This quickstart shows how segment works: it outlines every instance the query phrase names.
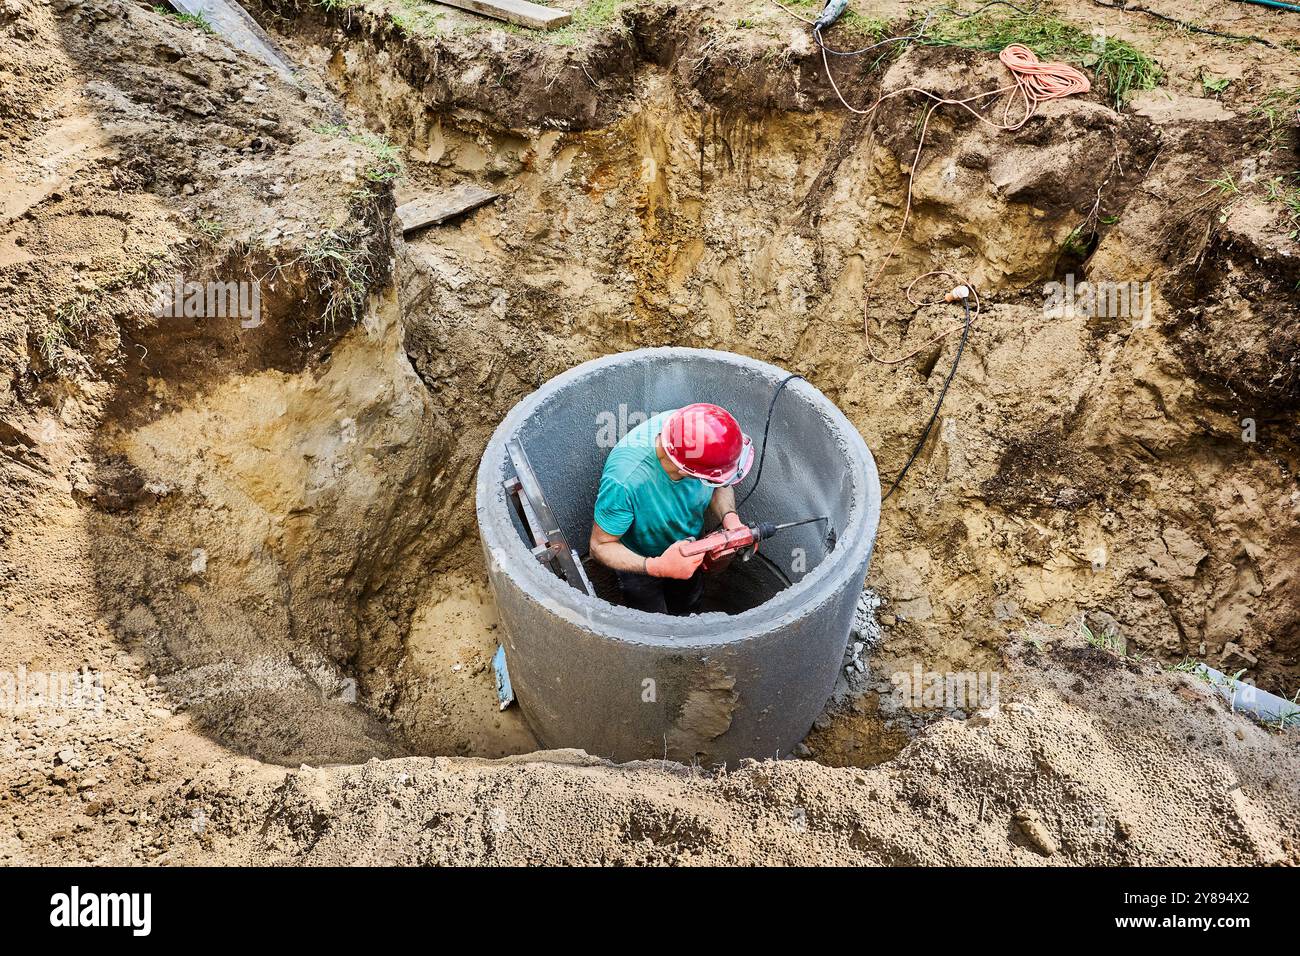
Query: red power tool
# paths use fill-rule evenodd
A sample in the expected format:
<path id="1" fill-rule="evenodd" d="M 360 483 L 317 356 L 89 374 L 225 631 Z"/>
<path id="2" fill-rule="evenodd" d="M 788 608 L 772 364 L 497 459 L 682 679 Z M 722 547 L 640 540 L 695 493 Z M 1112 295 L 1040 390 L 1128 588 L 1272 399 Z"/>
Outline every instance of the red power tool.
<path id="1" fill-rule="evenodd" d="M 681 545 L 680 552 L 687 556 L 705 554 L 704 564 L 706 569 L 723 557 L 751 546 L 757 551 L 758 543 L 785 529 L 815 522 L 827 520 L 827 516 L 818 516 L 780 524 L 764 522 L 731 530 L 721 528 L 704 538 Z"/>

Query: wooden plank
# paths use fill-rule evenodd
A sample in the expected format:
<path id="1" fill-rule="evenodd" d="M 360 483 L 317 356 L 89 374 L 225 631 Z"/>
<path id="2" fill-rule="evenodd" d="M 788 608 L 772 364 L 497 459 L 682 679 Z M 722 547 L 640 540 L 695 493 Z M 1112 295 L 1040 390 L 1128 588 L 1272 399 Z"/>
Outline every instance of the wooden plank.
<path id="1" fill-rule="evenodd" d="M 497 198 L 499 194 L 473 184 L 464 184 L 448 191 L 419 197 L 398 207 L 396 213 L 399 223 L 404 234 L 429 226 L 440 224 L 481 206 Z"/>
<path id="2" fill-rule="evenodd" d="M 550 8 L 523 0 L 438 0 L 442 3 L 472 12 L 531 28 L 543 30 L 552 30 L 569 23 L 572 16 L 567 12 Z"/>

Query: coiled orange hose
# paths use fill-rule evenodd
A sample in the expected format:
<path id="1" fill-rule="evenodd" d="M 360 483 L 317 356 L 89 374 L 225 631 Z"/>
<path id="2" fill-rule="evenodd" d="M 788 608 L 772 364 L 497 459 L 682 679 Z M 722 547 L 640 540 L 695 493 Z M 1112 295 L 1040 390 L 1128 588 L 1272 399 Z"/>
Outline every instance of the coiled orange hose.
<path id="1" fill-rule="evenodd" d="M 1028 115 L 1033 115 L 1038 103 L 1075 94 L 1086 93 L 1090 90 L 1090 81 L 1079 70 L 1065 63 L 1041 61 L 1033 51 L 1021 44 L 1011 44 L 1000 52 L 999 59 L 1011 72 L 1028 107 Z"/>

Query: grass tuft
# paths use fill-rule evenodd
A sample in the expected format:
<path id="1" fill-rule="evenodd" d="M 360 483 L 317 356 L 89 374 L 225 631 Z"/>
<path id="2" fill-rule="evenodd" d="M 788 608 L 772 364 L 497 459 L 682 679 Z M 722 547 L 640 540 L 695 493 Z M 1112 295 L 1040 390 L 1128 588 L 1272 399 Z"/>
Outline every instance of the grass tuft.
<path id="1" fill-rule="evenodd" d="M 1282 206 L 1288 230 L 1288 237 L 1294 240 L 1300 240 L 1300 176 L 1293 174 L 1290 178 L 1283 176 L 1277 176 L 1265 181 L 1265 197 L 1268 202 Z"/>
<path id="2" fill-rule="evenodd" d="M 211 220 L 204 218 L 199 218 L 196 223 L 198 229 L 202 237 L 212 243 L 218 243 L 224 235 L 226 230 L 225 224 L 218 220 Z"/>
<path id="3" fill-rule="evenodd" d="M 612 22 L 617 16 L 623 4 L 621 0 L 590 0 L 572 12 L 570 22 L 555 32 L 562 33 L 567 30 L 582 32 L 598 28 Z"/>
<path id="4" fill-rule="evenodd" d="M 1126 656 L 1125 649 L 1125 643 L 1122 637 L 1114 632 L 1108 631 L 1098 634 L 1089 627 L 1081 615 L 1079 623 L 1080 633 L 1088 645 L 1097 649 L 1120 656 Z"/>
<path id="5" fill-rule="evenodd" d="M 396 0 L 400 8 L 390 14 L 390 20 L 404 38 L 433 36 L 439 33 L 445 9 L 436 7 L 420 0 Z"/>
<path id="6" fill-rule="evenodd" d="M 159 5 L 154 7 L 154 11 L 162 15 L 170 16 L 184 24 L 195 27 L 209 34 L 215 34 L 215 28 L 202 12 L 195 14 L 176 11 L 166 6 Z"/>
<path id="7" fill-rule="evenodd" d="M 613 32 L 624 31 L 626 27 L 621 19 L 621 10 L 628 5 L 628 0 L 589 0 L 572 12 L 569 23 L 555 30 L 544 31 L 486 19 L 461 28 L 461 32 L 474 33 L 489 30 L 501 30 L 508 33 L 527 36 L 537 40 L 559 46 L 575 46 L 595 32 L 606 27 L 614 27 Z"/>
<path id="8" fill-rule="evenodd" d="M 67 330 L 56 321 L 49 324 L 37 331 L 37 343 L 40 354 L 47 367 L 59 374 L 66 372 L 71 364 L 68 358 L 70 350 L 67 338 Z"/>
<path id="9" fill-rule="evenodd" d="M 1268 92 L 1254 108 L 1253 115 L 1264 118 L 1268 125 L 1264 143 L 1264 151 L 1271 152 L 1282 146 L 1288 133 L 1295 125 L 1300 124 L 1300 86 L 1279 88 Z"/>
<path id="10" fill-rule="evenodd" d="M 1263 202 L 1280 207 L 1284 221 L 1283 226 L 1289 239 L 1300 242 L 1300 172 L 1273 176 L 1265 180 L 1238 181 L 1233 174 L 1226 173 L 1218 177 L 1202 181 L 1209 184 L 1210 190 L 1217 190 L 1220 198 L 1225 201 L 1218 213 L 1219 224 L 1226 223 L 1233 205 L 1248 192 L 1256 196 L 1262 196 Z"/>
<path id="11" fill-rule="evenodd" d="M 1294 709 L 1283 714 L 1279 714 L 1273 724 L 1276 730 L 1281 731 L 1300 726 L 1300 688 L 1288 700 Z"/>
<path id="12" fill-rule="evenodd" d="M 304 264 L 317 281 L 319 290 L 328 296 L 322 315 L 322 323 L 325 328 L 333 328 L 339 320 L 354 322 L 359 318 L 368 294 L 377 274 L 374 257 L 363 243 L 367 237 L 367 233 L 349 234 L 330 229 L 324 231 L 305 247 L 297 261 Z"/>
<path id="13" fill-rule="evenodd" d="M 87 295 L 79 294 L 58 307 L 50 320 L 35 331 L 37 348 L 46 366 L 57 375 L 65 375 L 75 367 L 77 359 L 71 340 L 73 334 L 84 335 L 90 326 L 92 299 Z"/>
<path id="14" fill-rule="evenodd" d="M 888 33 L 890 26 L 888 21 L 878 18 L 866 16 L 847 6 L 843 13 L 830 30 L 841 30 L 846 28 L 854 32 L 876 39 L 884 38 Z M 825 0 L 790 0 L 783 5 L 809 15 L 809 19 L 814 19 L 825 6 Z"/>
<path id="15" fill-rule="evenodd" d="M 344 125 L 334 124 L 323 124 L 312 127 L 313 131 L 322 135 L 341 137 L 353 143 L 364 146 L 372 153 L 373 158 L 363 171 L 363 178 L 369 183 L 377 184 L 390 183 L 401 177 L 404 172 L 404 165 L 398 147 L 385 137 L 368 131 L 354 132 Z"/>
<path id="16" fill-rule="evenodd" d="M 1232 82 L 1230 78 L 1226 77 L 1215 77 L 1209 74 L 1203 72 L 1201 78 L 1203 92 L 1207 95 L 1217 95 L 1223 93 Z"/>

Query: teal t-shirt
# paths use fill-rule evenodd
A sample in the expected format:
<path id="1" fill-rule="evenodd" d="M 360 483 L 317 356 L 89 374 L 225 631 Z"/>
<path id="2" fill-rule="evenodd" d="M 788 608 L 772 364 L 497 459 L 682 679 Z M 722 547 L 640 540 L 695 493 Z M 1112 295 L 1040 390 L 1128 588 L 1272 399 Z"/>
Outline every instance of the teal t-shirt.
<path id="1" fill-rule="evenodd" d="M 657 459 L 655 440 L 670 412 L 664 412 L 633 428 L 611 451 L 604 465 L 595 506 L 595 522 L 602 530 L 621 539 L 631 550 L 645 557 L 659 557 L 673 542 L 702 534 L 707 509 L 714 490 L 698 479 L 687 476 L 673 482 Z"/>

